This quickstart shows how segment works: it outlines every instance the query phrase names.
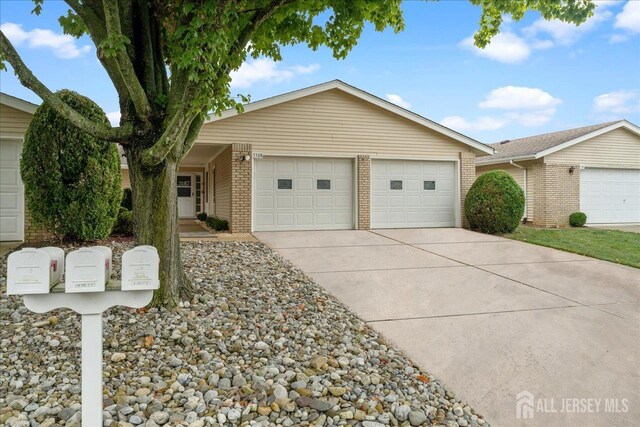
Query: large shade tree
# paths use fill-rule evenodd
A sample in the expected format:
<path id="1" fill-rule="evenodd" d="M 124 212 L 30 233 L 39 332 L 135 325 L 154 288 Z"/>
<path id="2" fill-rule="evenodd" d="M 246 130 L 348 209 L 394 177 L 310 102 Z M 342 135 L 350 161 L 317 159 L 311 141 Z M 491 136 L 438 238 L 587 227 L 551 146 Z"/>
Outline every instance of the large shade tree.
<path id="1" fill-rule="evenodd" d="M 138 243 L 157 246 L 161 259 L 161 286 L 154 298 L 154 304 L 175 305 L 182 294 L 189 294 L 191 287 L 182 270 L 179 247 L 176 184 L 177 167 L 192 146 L 208 113 L 217 113 L 229 108 L 240 108 L 245 97 L 234 97 L 230 92 L 231 72 L 238 69 L 248 56 L 281 60 L 282 46 L 302 43 L 314 50 L 322 46 L 328 47 L 336 58 L 344 58 L 355 45 L 367 23 L 378 31 L 389 28 L 397 32 L 404 28 L 401 0 L 65 0 L 70 10 L 59 21 L 65 33 L 78 37 L 87 34 L 95 44 L 98 58 L 106 70 L 118 94 L 121 114 L 120 126 L 114 127 L 88 120 L 49 89 L 30 71 L 5 35 L 0 33 L 0 64 L 9 63 L 21 82 L 77 127 L 101 139 L 122 144 L 128 161 L 133 193 L 134 231 Z M 592 15 L 595 5 L 589 0 L 468 0 L 482 10 L 478 31 L 475 36 L 476 45 L 483 48 L 498 31 L 505 15 L 519 21 L 528 10 L 537 10 L 543 17 L 579 24 Z M 44 0 L 35 0 L 35 14 L 42 9 Z"/>

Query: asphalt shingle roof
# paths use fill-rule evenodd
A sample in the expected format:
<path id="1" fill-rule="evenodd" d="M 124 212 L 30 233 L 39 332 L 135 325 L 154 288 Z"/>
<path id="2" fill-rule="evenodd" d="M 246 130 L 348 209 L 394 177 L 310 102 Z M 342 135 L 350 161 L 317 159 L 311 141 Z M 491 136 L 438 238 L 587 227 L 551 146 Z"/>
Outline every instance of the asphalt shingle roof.
<path id="1" fill-rule="evenodd" d="M 532 155 L 566 142 L 580 137 L 619 122 L 620 121 L 614 121 L 577 128 L 526 137 L 497 143 L 488 144 L 497 151 L 493 156 L 480 157 L 476 159 L 476 164 L 488 163 L 492 163 L 499 159 L 509 160 L 518 157 Z"/>

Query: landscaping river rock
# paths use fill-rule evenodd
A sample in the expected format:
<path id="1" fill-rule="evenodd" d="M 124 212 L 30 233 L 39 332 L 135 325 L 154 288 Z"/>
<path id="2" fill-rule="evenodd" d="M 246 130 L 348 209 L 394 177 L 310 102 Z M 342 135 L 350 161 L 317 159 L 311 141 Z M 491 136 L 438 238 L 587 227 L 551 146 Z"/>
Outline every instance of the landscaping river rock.
<path id="1" fill-rule="evenodd" d="M 104 426 L 191 426 L 265 426 L 346 425 L 368 427 L 434 425 L 452 427 L 488 425 L 486 421 L 428 373 L 420 370 L 391 344 L 310 279 L 261 243 L 187 242 L 182 245 L 185 270 L 198 293 L 172 310 L 154 308 L 134 310 L 117 306 L 104 314 Z M 21 297 L 6 297 L 6 257 L 0 260 L 0 424 L 12 427 L 77 427 L 81 425 L 80 340 L 80 317 L 66 309 L 37 315 L 24 308 Z M 131 247 L 131 242 L 109 242 L 114 252 L 114 272 L 118 272 L 121 253 Z"/>

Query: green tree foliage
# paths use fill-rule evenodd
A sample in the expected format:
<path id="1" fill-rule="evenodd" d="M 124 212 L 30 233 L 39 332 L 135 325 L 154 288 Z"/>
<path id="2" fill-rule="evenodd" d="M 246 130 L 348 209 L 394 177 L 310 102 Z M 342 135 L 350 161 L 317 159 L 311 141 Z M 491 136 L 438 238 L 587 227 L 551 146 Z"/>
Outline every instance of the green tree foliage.
<path id="1" fill-rule="evenodd" d="M 25 200 L 34 222 L 41 224 L 56 235 L 80 241 L 102 239 L 108 237 L 118 212 L 121 196 L 121 181 L 118 153 L 115 145 L 101 140 L 75 127 L 47 103 L 43 103 L 37 110 L 26 133 L 20 167 L 25 189 Z M 71 91 L 63 90 L 56 93 L 58 97 L 89 120 L 100 124 L 108 123 L 105 113 L 92 101 Z"/>
<path id="2" fill-rule="evenodd" d="M 470 189 L 465 199 L 465 213 L 471 229 L 489 234 L 510 233 L 517 228 L 523 215 L 525 206 L 525 199 L 524 192 L 511 176 L 505 171 L 497 170 L 484 173 L 478 177 Z"/>
<path id="3" fill-rule="evenodd" d="M 190 150 L 208 113 L 218 113 L 228 108 L 242 109 L 242 104 L 248 100 L 247 94 L 231 94 L 231 72 L 238 69 L 248 57 L 265 57 L 281 61 L 283 46 L 302 44 L 314 50 L 326 46 L 336 58 L 343 58 L 353 49 L 366 26 L 382 31 L 388 29 L 397 32 L 405 28 L 400 0 L 212 0 L 190 1 L 160 0 L 65 0 L 70 9 L 59 21 L 65 33 L 77 37 L 87 33 L 96 45 L 97 55 L 112 81 L 120 99 L 121 121 L 118 127 L 92 122 L 51 91 L 31 72 L 4 34 L 0 30 L 0 69 L 4 68 L 4 61 L 9 62 L 23 85 L 31 89 L 74 125 L 101 139 L 121 143 L 127 157 L 133 192 L 134 231 L 138 243 L 157 246 L 161 260 L 161 287 L 154 297 L 154 304 L 176 305 L 180 293 L 189 295 L 190 288 L 182 271 L 179 243 L 175 175 L 179 163 Z M 594 4 L 591 0 L 468 0 L 482 9 L 482 15 L 475 38 L 476 45 L 484 47 L 499 30 L 503 17 L 508 16 L 517 21 L 529 10 L 539 11 L 544 18 L 580 24 L 593 14 Z M 35 14 L 40 13 L 44 0 L 35 0 Z"/>

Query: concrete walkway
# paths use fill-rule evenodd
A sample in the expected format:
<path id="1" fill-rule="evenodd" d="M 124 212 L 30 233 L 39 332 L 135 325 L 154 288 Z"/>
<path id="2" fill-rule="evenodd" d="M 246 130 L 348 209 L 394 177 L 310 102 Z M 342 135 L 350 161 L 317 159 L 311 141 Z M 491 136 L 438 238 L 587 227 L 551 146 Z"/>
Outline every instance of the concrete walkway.
<path id="1" fill-rule="evenodd" d="M 640 270 L 556 250 L 458 229 L 407 229 L 374 231 L 264 232 L 255 235 L 303 270 L 371 325 L 400 347 L 416 362 L 448 385 L 496 426 L 636 425 L 640 417 Z M 533 400 L 525 393 L 520 401 L 525 408 L 533 404 L 533 419 L 517 419 L 516 414 L 516 394 L 530 392 Z"/>

